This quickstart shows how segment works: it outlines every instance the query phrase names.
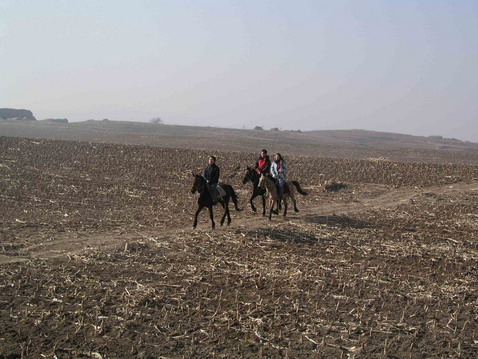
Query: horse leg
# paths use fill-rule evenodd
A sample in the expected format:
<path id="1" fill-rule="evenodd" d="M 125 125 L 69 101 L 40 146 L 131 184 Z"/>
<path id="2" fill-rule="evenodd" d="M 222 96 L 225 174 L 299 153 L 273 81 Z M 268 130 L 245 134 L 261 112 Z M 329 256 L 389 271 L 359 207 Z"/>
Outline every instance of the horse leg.
<path id="1" fill-rule="evenodd" d="M 227 225 L 230 225 L 231 221 L 230 213 L 227 201 L 226 204 L 226 211 L 225 216 L 227 213 L 227 220 L 228 218 Z"/>
<path id="2" fill-rule="evenodd" d="M 273 210 L 272 213 L 277 215 L 279 214 L 280 200 L 276 201 L 273 201 L 273 208 L 272 208 Z M 273 209 L 275 205 L 277 202 L 277 209 L 275 210 Z"/>
<path id="3" fill-rule="evenodd" d="M 257 196 L 254 196 L 254 193 L 250 198 L 249 202 L 252 210 L 253 212 L 257 212 L 256 208 L 253 203 L 253 199 Z"/>
<path id="4" fill-rule="evenodd" d="M 220 225 L 223 226 L 226 216 L 226 215 L 228 211 L 228 203 L 221 203 L 223 208 L 225 209 L 223 210 L 225 210 L 220 222 Z"/>
<path id="5" fill-rule="evenodd" d="M 286 217 L 287 213 L 288 205 L 287 199 L 285 197 L 284 199 L 284 212 L 283 217 Z"/>
<path id="6" fill-rule="evenodd" d="M 269 212 L 269 221 L 271 220 L 273 211 L 274 204 L 274 200 L 272 199 L 270 199 L 269 202 L 270 211 Z"/>
<path id="7" fill-rule="evenodd" d="M 294 212 L 296 213 L 299 212 L 299 209 L 297 208 L 296 201 L 294 194 L 291 192 L 290 196 L 293 203 L 294 208 Z"/>
<path id="8" fill-rule="evenodd" d="M 266 202 L 265 195 L 261 196 L 262 198 L 262 208 L 263 206 L 262 216 L 265 216 L 266 214 Z"/>
<path id="9" fill-rule="evenodd" d="M 195 229 L 197 225 L 198 217 L 199 214 L 203 208 L 203 206 L 199 205 L 197 211 L 196 211 L 194 220 L 193 225 L 193 229 Z"/>
<path id="10" fill-rule="evenodd" d="M 212 229 L 215 229 L 215 224 L 213 216 L 213 210 L 212 205 L 210 208 L 209 206 L 209 211 L 212 224 Z"/>

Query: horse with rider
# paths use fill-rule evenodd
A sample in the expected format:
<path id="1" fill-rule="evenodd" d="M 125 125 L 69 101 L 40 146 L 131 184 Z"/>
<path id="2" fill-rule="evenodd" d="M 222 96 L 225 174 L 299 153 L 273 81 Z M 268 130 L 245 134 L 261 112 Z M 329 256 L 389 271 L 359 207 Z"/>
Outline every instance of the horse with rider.
<path id="1" fill-rule="evenodd" d="M 213 206 L 219 203 L 223 207 L 225 211 L 220 222 L 222 227 L 227 216 L 227 225 L 231 224 L 231 219 L 229 209 L 229 202 L 232 198 L 236 211 L 240 211 L 240 208 L 238 208 L 237 195 L 231 185 L 219 182 L 220 174 L 220 170 L 216 163 L 216 157 L 212 155 L 208 157 L 208 166 L 205 168 L 203 176 L 193 173 L 194 181 L 191 191 L 193 194 L 199 192 L 198 207 L 196 211 L 193 224 L 193 228 L 196 228 L 199 214 L 203 208 L 208 208 L 212 225 L 212 229 L 214 229 L 215 225 L 213 213 Z"/>
<path id="2" fill-rule="evenodd" d="M 253 191 L 249 200 L 252 210 L 256 213 L 256 209 L 253 203 L 254 198 L 261 195 L 263 207 L 262 215 L 265 215 L 265 197 L 268 193 L 270 198 L 269 219 L 274 212 L 276 215 L 281 208 L 281 203 L 283 200 L 285 205 L 284 216 L 287 214 L 287 203 L 286 199 L 290 197 L 293 203 L 295 212 L 299 211 L 297 207 L 294 194 L 296 190 L 303 195 L 308 195 L 300 186 L 299 181 L 286 181 L 287 169 L 285 161 L 283 157 L 280 153 L 276 153 L 274 161 L 272 163 L 266 149 L 262 149 L 260 153 L 259 157 L 256 161 L 254 168 L 247 167 L 243 180 L 243 184 L 249 181 L 253 184 Z M 278 210 L 273 210 L 276 203 Z"/>

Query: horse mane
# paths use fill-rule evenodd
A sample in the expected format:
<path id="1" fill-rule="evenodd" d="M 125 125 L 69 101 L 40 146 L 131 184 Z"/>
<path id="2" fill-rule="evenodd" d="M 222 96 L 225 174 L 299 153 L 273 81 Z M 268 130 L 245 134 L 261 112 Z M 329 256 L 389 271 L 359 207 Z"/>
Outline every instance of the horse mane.
<path id="1" fill-rule="evenodd" d="M 206 200 L 207 201 L 211 200 L 212 202 L 212 197 L 209 188 L 208 188 L 206 179 L 200 174 L 195 174 L 195 176 L 197 180 L 202 182 L 201 185 L 203 186 L 203 190 L 200 193 L 200 195 L 198 201 L 202 201 Z M 199 185 L 198 187 L 198 193 L 199 191 Z"/>

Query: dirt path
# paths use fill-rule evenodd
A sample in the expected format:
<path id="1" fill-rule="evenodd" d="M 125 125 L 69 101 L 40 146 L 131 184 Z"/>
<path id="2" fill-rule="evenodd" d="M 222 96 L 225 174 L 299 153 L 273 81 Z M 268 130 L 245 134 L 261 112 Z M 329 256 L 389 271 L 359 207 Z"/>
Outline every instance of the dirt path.
<path id="1" fill-rule="evenodd" d="M 257 229 L 267 227 L 276 227 L 287 221 L 304 221 L 304 217 L 316 215 L 329 216 L 338 214 L 348 215 L 374 209 L 387 208 L 395 208 L 402 204 L 410 203 L 413 199 L 426 193 L 451 196 L 461 193 L 478 191 L 478 183 L 459 183 L 452 185 L 436 186 L 424 188 L 416 188 L 404 187 L 393 189 L 374 185 L 374 195 L 366 191 L 358 191 L 351 202 L 336 201 L 333 197 L 325 201 L 316 203 L 302 203 L 298 197 L 298 205 L 301 213 L 295 214 L 289 206 L 289 216 L 285 219 L 281 216 L 276 216 L 270 221 L 260 215 L 261 207 L 259 199 L 254 200 L 259 213 L 254 213 L 250 210 L 249 203 L 243 202 L 244 207 L 242 212 L 231 211 L 233 221 L 231 226 L 219 227 L 218 211 L 215 211 L 217 230 L 211 231 L 209 218 L 205 210 L 201 214 L 197 232 L 202 232 L 206 235 L 212 236 L 227 231 L 235 231 L 239 228 Z M 188 225 L 193 221 L 187 221 L 188 227 L 180 227 L 158 230 L 150 229 L 142 231 L 116 231 L 106 234 L 90 234 L 70 233 L 57 236 L 53 242 L 41 242 L 22 249 L 20 256 L 8 256 L 0 253 L 0 265 L 10 263 L 39 259 L 46 259 L 77 254 L 88 250 L 109 248 L 119 246 L 126 246 L 130 242 L 139 240 L 167 238 L 173 235 L 184 235 L 193 231 Z"/>

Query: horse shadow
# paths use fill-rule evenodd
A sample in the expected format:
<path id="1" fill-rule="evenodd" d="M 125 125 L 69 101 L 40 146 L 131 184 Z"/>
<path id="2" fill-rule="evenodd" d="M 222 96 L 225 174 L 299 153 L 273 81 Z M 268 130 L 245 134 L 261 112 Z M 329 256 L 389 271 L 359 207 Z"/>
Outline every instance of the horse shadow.
<path id="1" fill-rule="evenodd" d="M 345 228 L 362 229 L 367 228 L 371 228 L 374 226 L 369 222 L 368 222 L 346 216 L 342 216 L 333 214 L 335 215 L 307 215 L 302 218 L 305 222 L 324 225 L 335 227 Z"/>
<path id="2" fill-rule="evenodd" d="M 250 230 L 244 233 L 248 236 L 259 238 L 263 238 L 275 240 L 280 242 L 304 244 L 313 245 L 318 244 L 316 243 L 323 240 L 312 234 L 300 231 L 274 228 L 260 228 L 256 229 Z"/>

